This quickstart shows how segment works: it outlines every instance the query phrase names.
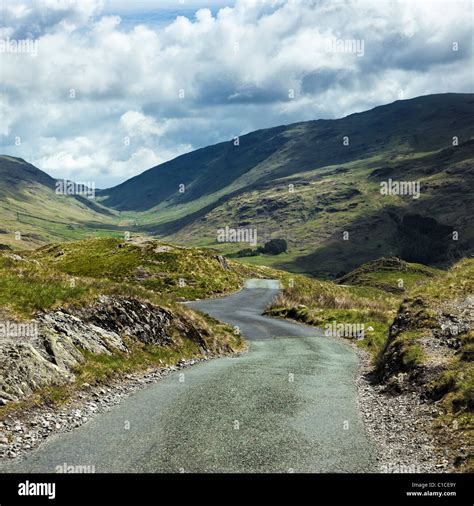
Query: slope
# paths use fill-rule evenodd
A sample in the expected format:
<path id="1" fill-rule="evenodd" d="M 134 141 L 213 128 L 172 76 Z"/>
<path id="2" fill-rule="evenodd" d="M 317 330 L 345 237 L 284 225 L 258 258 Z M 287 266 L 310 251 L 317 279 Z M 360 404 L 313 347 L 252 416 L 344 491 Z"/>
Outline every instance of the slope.
<path id="1" fill-rule="evenodd" d="M 48 242 L 66 239 L 79 239 L 89 235 L 118 234 L 122 228 L 113 212 L 104 208 L 92 200 L 79 195 L 59 195 L 55 192 L 56 180 L 22 159 L 8 156 L 0 156 L 0 244 L 17 249 L 28 249 Z"/>

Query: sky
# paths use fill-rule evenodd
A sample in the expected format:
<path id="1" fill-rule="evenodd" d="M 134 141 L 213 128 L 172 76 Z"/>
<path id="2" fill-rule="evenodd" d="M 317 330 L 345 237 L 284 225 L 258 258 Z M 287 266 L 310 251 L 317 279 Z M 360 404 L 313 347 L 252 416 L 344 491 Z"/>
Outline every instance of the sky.
<path id="1" fill-rule="evenodd" d="M 398 100 L 434 93 L 473 92 L 473 1 L 405 0 L 237 0 L 233 1 L 167 0 L 58 0 L 24 1 L 0 0 L 0 153 L 23 158 L 54 177 L 94 183 L 98 188 L 110 187 L 181 154 L 258 129 L 307 120 L 336 118 Z"/>

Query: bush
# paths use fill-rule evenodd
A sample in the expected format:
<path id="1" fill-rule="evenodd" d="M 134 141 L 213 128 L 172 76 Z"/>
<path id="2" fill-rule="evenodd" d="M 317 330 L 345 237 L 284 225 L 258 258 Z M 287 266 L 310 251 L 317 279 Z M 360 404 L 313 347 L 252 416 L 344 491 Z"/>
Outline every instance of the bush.
<path id="1" fill-rule="evenodd" d="M 277 255 L 283 253 L 287 251 L 287 244 L 286 240 L 282 239 L 272 239 L 265 243 L 264 247 L 259 249 L 263 253 L 273 255 Z"/>
<path id="2" fill-rule="evenodd" d="M 235 253 L 227 255 L 230 258 L 236 258 L 247 257 L 256 256 L 260 254 L 259 250 L 255 250 L 250 248 L 245 248 Z"/>

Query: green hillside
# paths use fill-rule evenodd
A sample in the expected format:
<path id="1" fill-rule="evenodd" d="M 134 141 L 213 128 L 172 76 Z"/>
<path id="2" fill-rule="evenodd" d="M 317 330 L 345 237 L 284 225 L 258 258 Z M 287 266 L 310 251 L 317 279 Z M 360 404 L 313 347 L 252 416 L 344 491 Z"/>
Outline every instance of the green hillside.
<path id="1" fill-rule="evenodd" d="M 127 222 L 120 222 L 115 212 L 97 204 L 94 200 L 80 196 L 58 195 L 55 191 L 56 180 L 22 159 L 0 155 L 0 244 L 18 250 L 30 249 L 49 242 L 79 239 L 93 236 L 112 235 L 122 235 L 127 226 Z"/>
<path id="2" fill-rule="evenodd" d="M 156 237 L 175 244 L 212 248 L 222 254 L 233 254 L 250 245 L 217 241 L 217 231 L 224 227 L 257 229 L 259 247 L 271 238 L 284 238 L 288 245 L 287 253 L 244 257 L 239 262 L 263 265 L 326 278 L 339 278 L 362 264 L 381 257 L 399 257 L 406 261 L 444 268 L 474 251 L 474 228 L 470 223 L 474 192 L 474 130 L 471 119 L 474 114 L 474 94 L 440 94 L 399 101 L 340 119 L 311 121 L 262 130 L 241 136 L 237 146 L 232 140 L 197 150 L 153 168 L 111 189 L 99 191 L 95 200 L 59 196 L 54 193 L 54 180 L 21 159 L 0 157 L 0 243 L 20 250 L 53 242 L 102 236 L 124 237 L 125 231 Z M 419 185 L 419 195 L 383 195 L 380 188 L 390 180 Z M 15 240 L 15 231 L 21 231 L 21 241 Z"/>
<path id="3" fill-rule="evenodd" d="M 372 287 L 396 294 L 401 293 L 421 284 L 428 279 L 434 277 L 443 271 L 427 267 L 421 264 L 415 264 L 406 262 L 396 257 L 391 258 L 381 258 L 362 265 L 353 271 L 338 280 L 338 284 Z"/>
<path id="4" fill-rule="evenodd" d="M 243 280 L 248 277 L 266 277 L 267 268 L 247 267 L 230 261 L 212 252 L 195 248 L 177 247 L 141 237 L 133 238 L 127 241 L 114 238 L 105 238 L 48 245 L 24 254 L 25 258 L 39 262 L 44 267 L 71 277 L 103 280 L 114 283 L 124 283 L 145 289 L 162 296 L 180 297 L 190 299 L 208 297 L 237 290 L 243 284 Z"/>
<path id="5" fill-rule="evenodd" d="M 474 230 L 470 223 L 474 183 L 474 142 L 470 142 L 432 154 L 397 155 L 388 161 L 380 155 L 369 159 L 302 173 L 287 177 L 231 198 L 173 235 L 171 240 L 215 247 L 227 253 L 245 246 L 232 244 L 217 244 L 215 231 L 224 225 L 257 228 L 261 240 L 278 237 L 286 239 L 288 243 L 288 254 L 272 257 L 250 257 L 244 261 L 264 262 L 275 267 L 330 277 L 341 276 L 365 262 L 384 256 L 399 256 L 409 261 L 435 265 L 449 262 L 472 252 L 474 243 Z M 418 200 L 408 196 L 381 196 L 380 182 L 386 180 L 380 176 L 381 168 L 395 180 L 419 181 L 421 190 Z M 453 231 L 458 231 L 458 240 L 453 240 Z M 293 194 L 288 189 L 290 184 L 295 185 Z M 348 232 L 348 240 L 343 239 L 343 232 Z"/>
<path id="6" fill-rule="evenodd" d="M 271 238 L 283 238 L 289 243 L 288 253 L 283 255 L 248 257 L 244 261 L 326 277 L 341 276 L 365 262 L 384 256 L 399 256 L 409 261 L 435 265 L 446 265 L 472 251 L 474 230 L 469 225 L 469 211 L 473 198 L 474 130 L 470 119 L 474 112 L 474 97 L 469 94 L 442 94 L 401 101 L 336 120 L 319 120 L 263 130 L 242 136 L 237 147 L 232 140 L 178 157 L 101 194 L 101 202 L 121 210 L 124 216 L 133 214 L 141 231 L 159 235 L 175 243 L 212 247 L 224 253 L 234 253 L 247 245 L 216 242 L 216 232 L 221 226 L 257 228 L 260 244 Z M 419 198 L 408 195 L 381 195 L 381 184 L 389 180 L 420 183 Z M 179 184 L 185 184 L 185 193 L 179 193 Z M 343 233 L 348 231 L 348 240 L 343 240 Z M 452 240 L 453 231 L 458 237 Z"/>

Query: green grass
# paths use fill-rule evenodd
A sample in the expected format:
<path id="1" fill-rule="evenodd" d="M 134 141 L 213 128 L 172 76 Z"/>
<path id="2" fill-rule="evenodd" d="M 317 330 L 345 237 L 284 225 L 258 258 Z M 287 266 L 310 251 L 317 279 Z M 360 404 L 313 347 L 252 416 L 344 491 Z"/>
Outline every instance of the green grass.
<path id="1" fill-rule="evenodd" d="M 36 313 L 54 309 L 62 305 L 85 304 L 93 302 L 100 294 L 134 297 L 154 303 L 160 303 L 169 301 L 168 297 L 160 297 L 156 294 L 137 285 L 129 285 L 102 279 L 96 280 L 89 278 L 76 278 L 57 271 L 48 266 L 25 261 L 19 262 L 0 256 L 0 308 L 17 318 L 30 318 Z"/>
<path id="2" fill-rule="evenodd" d="M 30 318 L 36 313 L 53 309 L 65 305 L 91 304 L 100 295 L 113 295 L 131 297 L 157 304 L 171 304 L 179 298 L 191 299 L 208 297 L 236 291 L 247 277 L 272 277 L 273 272 L 266 268 L 260 267 L 253 268 L 229 261 L 226 269 L 214 253 L 194 248 L 190 249 L 171 247 L 155 241 L 148 241 L 139 245 L 112 238 L 103 238 L 49 245 L 30 252 L 22 252 L 22 262 L 0 254 L 0 307 L 14 318 Z"/>
<path id="3" fill-rule="evenodd" d="M 51 244 L 34 250 L 21 252 L 21 262 L 0 253 L 0 306 L 18 317 L 30 317 L 39 311 L 45 311 L 63 305 L 90 303 L 102 294 L 119 295 L 134 297 L 156 303 L 171 303 L 178 299 L 189 299 L 204 298 L 236 291 L 242 286 L 245 279 L 253 277 L 283 278 L 286 274 L 263 267 L 250 266 L 219 258 L 215 252 L 193 248 L 182 248 L 143 238 L 136 238 L 130 241 L 111 237 Z"/>
<path id="4" fill-rule="evenodd" d="M 395 315 L 398 299 L 391 295 L 374 288 L 367 290 L 356 287 L 349 287 L 341 286 L 329 281 L 316 280 L 298 275 L 288 275 L 283 278 L 285 289 L 277 298 L 267 312 L 273 316 L 289 318 L 322 328 L 335 322 L 339 324 L 347 323 L 364 325 L 364 338 L 355 340 L 357 345 L 370 351 L 375 360 L 385 344 L 389 325 Z"/>
<path id="5" fill-rule="evenodd" d="M 78 300 L 85 294 L 90 292 L 90 288 L 84 285 L 75 287 L 70 287 L 67 282 L 51 278 L 47 279 L 37 276 L 29 276 L 22 278 L 10 273 L 3 274 L 0 269 L 1 276 L 0 281 L 0 306 L 28 314 L 71 300 Z"/>
<path id="6" fill-rule="evenodd" d="M 158 367 L 165 367 L 176 364 L 179 360 L 184 359 L 197 358 L 202 356 L 199 350 L 197 343 L 188 338 L 183 338 L 180 343 L 179 347 L 147 346 L 129 340 L 127 343 L 129 349 L 128 353 L 117 350 L 110 354 L 93 354 L 89 352 L 84 353 L 85 359 L 84 363 L 78 366 L 75 372 L 77 385 L 85 383 L 92 384 L 100 384 L 113 377 L 129 373 L 147 369 L 153 366 Z"/>
<path id="7" fill-rule="evenodd" d="M 410 369 L 417 366 L 422 364 L 424 360 L 424 355 L 423 348 L 418 344 L 406 344 L 402 359 L 405 366 Z"/>
<path id="8" fill-rule="evenodd" d="M 142 287 L 155 293 L 168 294 L 189 299 L 207 297 L 236 290 L 241 286 L 244 278 L 253 276 L 261 277 L 265 270 L 253 268 L 228 261 L 228 269 L 223 268 L 222 262 L 214 252 L 192 248 L 180 248 L 155 241 L 147 240 L 139 242 L 125 241 L 113 238 L 105 238 L 84 241 L 57 244 L 43 247 L 29 254 L 28 258 L 36 260 L 47 267 L 70 276 L 109 280 L 116 282 L 123 282 Z"/>
<path id="9" fill-rule="evenodd" d="M 424 283 L 443 271 L 436 269 L 430 268 L 420 264 L 406 262 L 398 258 L 395 257 L 391 258 L 381 258 L 362 265 L 353 271 L 342 277 L 339 282 L 343 284 L 377 288 L 388 292 L 397 293 L 402 293 Z"/>

